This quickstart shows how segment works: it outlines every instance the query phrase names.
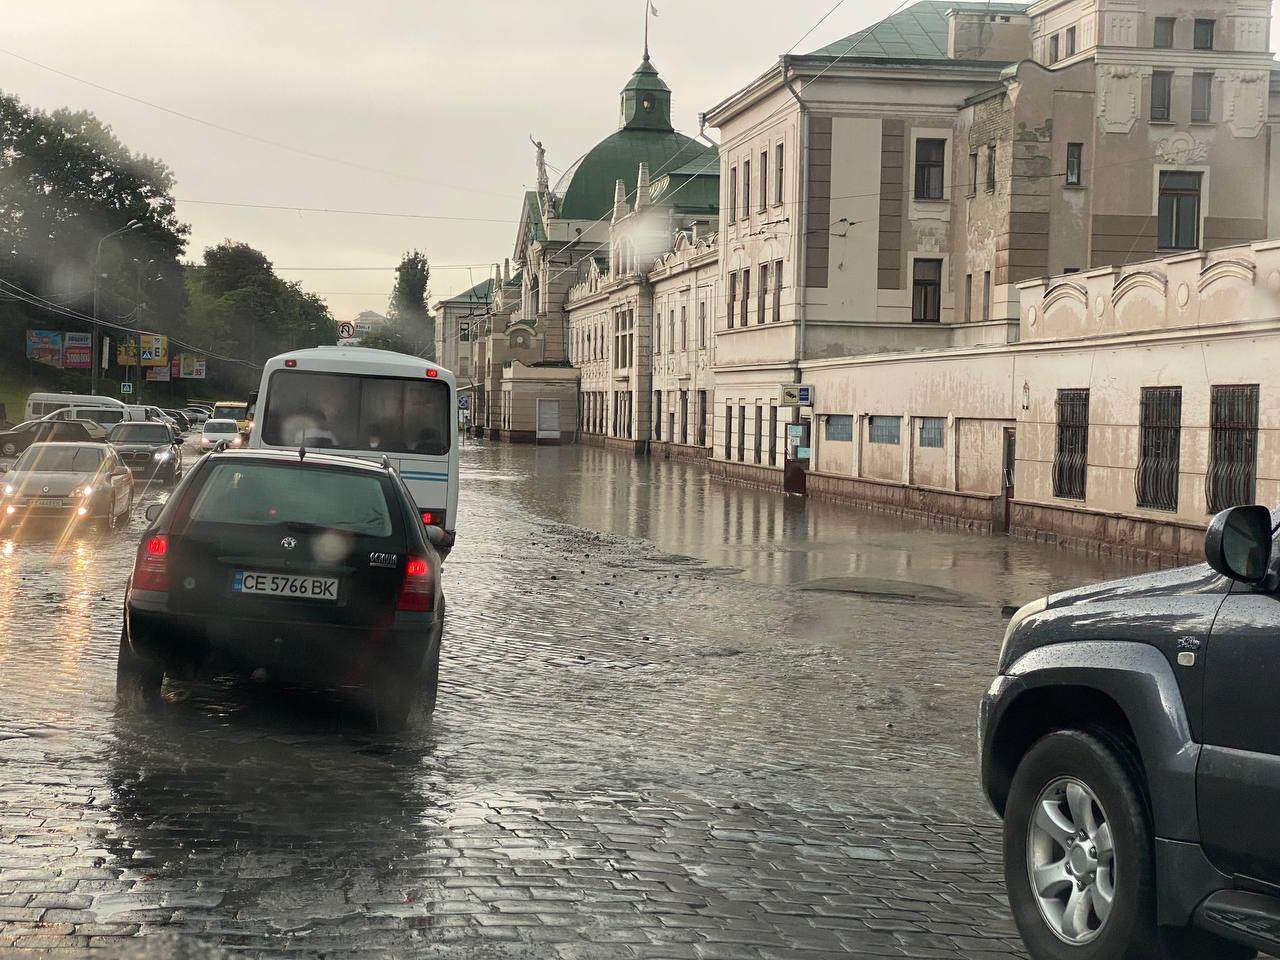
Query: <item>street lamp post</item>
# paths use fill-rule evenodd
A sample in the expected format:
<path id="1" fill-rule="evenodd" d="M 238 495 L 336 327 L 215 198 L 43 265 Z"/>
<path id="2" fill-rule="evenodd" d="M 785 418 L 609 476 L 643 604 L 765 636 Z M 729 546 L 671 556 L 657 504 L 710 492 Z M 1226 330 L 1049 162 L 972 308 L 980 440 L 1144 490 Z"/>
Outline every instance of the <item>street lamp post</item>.
<path id="1" fill-rule="evenodd" d="M 97 391 L 99 364 L 99 333 L 98 329 L 99 311 L 99 296 L 100 262 L 102 246 L 105 241 L 143 226 L 141 222 L 135 219 L 123 227 L 100 238 L 97 244 L 94 264 L 92 325 L 91 334 L 91 394 L 96 395 Z"/>

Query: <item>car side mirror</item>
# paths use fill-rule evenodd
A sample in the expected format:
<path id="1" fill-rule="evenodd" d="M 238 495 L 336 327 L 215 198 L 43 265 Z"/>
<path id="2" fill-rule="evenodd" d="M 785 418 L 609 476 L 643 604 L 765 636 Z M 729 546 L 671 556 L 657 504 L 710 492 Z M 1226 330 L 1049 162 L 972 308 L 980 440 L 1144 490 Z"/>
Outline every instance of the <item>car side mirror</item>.
<path id="1" fill-rule="evenodd" d="M 1208 563 L 1217 572 L 1232 579 L 1254 584 L 1260 583 L 1267 578 L 1272 549 L 1272 527 L 1270 510 L 1259 505 L 1233 507 L 1218 514 L 1210 522 L 1205 541 L 1205 552 Z"/>
<path id="2" fill-rule="evenodd" d="M 144 509 L 144 517 L 149 523 L 153 523 L 158 519 L 164 508 L 164 504 L 158 503 L 151 503 Z"/>
<path id="3" fill-rule="evenodd" d="M 443 528 L 433 524 L 425 526 L 426 537 L 433 547 L 439 549 L 443 548 L 447 539 L 446 533 Z"/>

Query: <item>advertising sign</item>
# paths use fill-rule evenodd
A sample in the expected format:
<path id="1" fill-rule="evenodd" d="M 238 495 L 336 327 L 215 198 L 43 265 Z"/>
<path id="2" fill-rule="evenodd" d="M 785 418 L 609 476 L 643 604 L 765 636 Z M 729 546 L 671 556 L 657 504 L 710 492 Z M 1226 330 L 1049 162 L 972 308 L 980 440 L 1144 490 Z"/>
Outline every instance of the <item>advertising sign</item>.
<path id="1" fill-rule="evenodd" d="M 137 364 L 137 347 L 136 340 L 131 337 L 127 337 L 118 341 L 117 348 L 117 363 L 121 366 L 133 366 Z"/>
<path id="2" fill-rule="evenodd" d="M 28 359 L 56 367 L 62 367 L 62 336 L 61 332 L 43 330 L 28 330 L 26 338 L 26 355 Z"/>
<path id="3" fill-rule="evenodd" d="M 163 367 L 167 368 L 169 363 L 167 337 L 153 334 L 139 334 L 142 367 Z"/>
<path id="4" fill-rule="evenodd" d="M 145 379 L 149 382 L 166 382 L 170 381 L 170 369 L 167 365 L 162 367 L 145 367 Z"/>
<path id="5" fill-rule="evenodd" d="M 171 379 L 175 380 L 181 378 L 181 359 L 179 355 L 175 355 L 171 358 L 170 365 L 170 373 Z"/>
<path id="6" fill-rule="evenodd" d="M 780 384 L 780 405 L 787 406 L 813 406 L 813 385 L 795 384 Z"/>
<path id="7" fill-rule="evenodd" d="M 65 332 L 63 339 L 63 367 L 74 369 L 88 369 L 91 365 L 91 351 L 92 347 L 91 334 L 78 332 Z"/>
<path id="8" fill-rule="evenodd" d="M 193 363 L 193 371 L 190 378 L 197 379 L 202 379 L 206 378 L 206 359 L 195 359 Z"/>

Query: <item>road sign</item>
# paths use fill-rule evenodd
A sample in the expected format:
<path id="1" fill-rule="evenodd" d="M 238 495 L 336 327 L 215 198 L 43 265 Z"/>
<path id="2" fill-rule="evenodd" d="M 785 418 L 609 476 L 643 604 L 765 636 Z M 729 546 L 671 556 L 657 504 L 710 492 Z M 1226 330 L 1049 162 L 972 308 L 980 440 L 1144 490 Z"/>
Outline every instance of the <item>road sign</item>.
<path id="1" fill-rule="evenodd" d="M 133 383 L 129 382 L 122 382 L 120 386 L 120 391 L 122 395 L 131 395 L 133 392 Z"/>
<path id="2" fill-rule="evenodd" d="M 345 321 L 338 324 L 337 331 L 339 340 L 345 340 L 354 337 L 356 331 L 354 322 Z"/>
<path id="3" fill-rule="evenodd" d="M 814 393 L 812 385 L 796 384 L 780 384 L 780 405 L 787 406 L 812 406 Z"/>
<path id="4" fill-rule="evenodd" d="M 458 409 L 465 410 L 469 409 L 469 396 L 464 394 L 458 396 Z"/>

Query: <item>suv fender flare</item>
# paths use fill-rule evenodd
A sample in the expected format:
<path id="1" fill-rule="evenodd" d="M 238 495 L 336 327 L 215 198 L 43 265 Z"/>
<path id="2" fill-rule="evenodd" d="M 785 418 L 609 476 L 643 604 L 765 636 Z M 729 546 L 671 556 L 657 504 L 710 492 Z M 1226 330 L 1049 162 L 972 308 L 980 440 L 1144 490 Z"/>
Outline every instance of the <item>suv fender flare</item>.
<path id="1" fill-rule="evenodd" d="M 1008 687 L 992 706 L 996 714 L 986 728 L 993 732 L 992 740 L 998 740 L 1007 709 L 1029 692 L 1049 687 L 1073 686 L 1089 688 L 1109 697 L 1121 710 L 1135 736 L 1137 749 L 1147 778 L 1146 790 L 1152 813 L 1156 838 L 1199 843 L 1196 795 L 1196 773 L 1201 745 L 1193 740 L 1190 725 L 1173 669 L 1162 651 L 1146 643 L 1118 641 L 1080 641 L 1043 646 L 1030 651 L 1011 665 L 1007 673 Z"/>

